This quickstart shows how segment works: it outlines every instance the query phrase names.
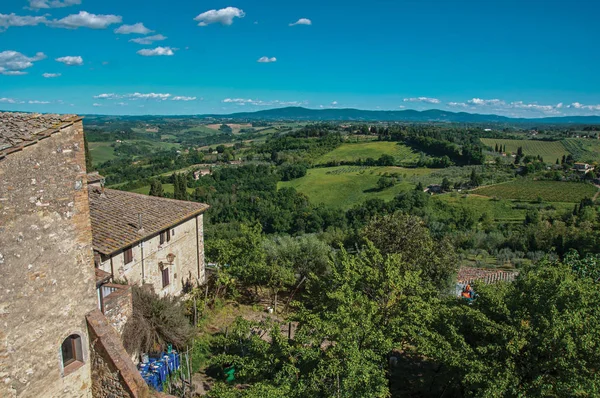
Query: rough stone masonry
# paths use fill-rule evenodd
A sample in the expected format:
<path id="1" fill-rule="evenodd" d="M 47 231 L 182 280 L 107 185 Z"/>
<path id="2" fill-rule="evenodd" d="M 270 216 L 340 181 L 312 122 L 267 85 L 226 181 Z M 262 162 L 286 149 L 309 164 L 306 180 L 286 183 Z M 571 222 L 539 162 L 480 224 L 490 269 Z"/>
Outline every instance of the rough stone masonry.
<path id="1" fill-rule="evenodd" d="M 97 307 L 95 292 L 91 229 L 88 204 L 82 122 L 80 118 L 70 116 L 66 117 L 0 113 L 0 397 L 91 397 L 89 341 L 85 315 Z M 62 362 L 61 343 L 72 334 L 80 337 L 82 361 L 65 369 Z"/>

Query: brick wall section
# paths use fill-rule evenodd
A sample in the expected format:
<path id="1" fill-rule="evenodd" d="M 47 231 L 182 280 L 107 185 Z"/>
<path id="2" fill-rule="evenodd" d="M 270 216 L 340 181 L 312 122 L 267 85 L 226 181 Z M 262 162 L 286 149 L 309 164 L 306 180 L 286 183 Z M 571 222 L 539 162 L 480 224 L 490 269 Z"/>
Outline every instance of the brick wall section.
<path id="1" fill-rule="evenodd" d="M 133 311 L 132 294 L 132 289 L 130 285 L 105 284 L 104 286 L 113 287 L 118 289 L 104 298 L 104 314 L 120 336 L 122 335 L 123 329 L 127 321 L 132 315 Z"/>
<path id="2" fill-rule="evenodd" d="M 93 398 L 145 398 L 150 396 L 149 388 L 126 352 L 118 335 L 105 316 L 97 309 L 88 314 L 87 319 L 90 333 L 92 365 L 93 393 Z"/>
<path id="3" fill-rule="evenodd" d="M 85 315 L 97 306 L 94 278 L 91 230 L 87 190 L 82 124 L 80 121 L 20 151 L 10 154 L 0 161 L 0 397 L 91 397 L 91 385 L 89 357 L 89 343 Z M 82 340 L 84 365 L 64 376 L 60 346 L 63 340 L 72 334 L 78 334 Z"/>

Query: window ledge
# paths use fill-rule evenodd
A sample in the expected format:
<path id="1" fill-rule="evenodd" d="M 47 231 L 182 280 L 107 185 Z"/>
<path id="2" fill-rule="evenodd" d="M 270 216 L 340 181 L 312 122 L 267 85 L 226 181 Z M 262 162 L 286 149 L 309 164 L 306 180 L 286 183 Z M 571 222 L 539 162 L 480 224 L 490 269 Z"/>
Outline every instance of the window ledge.
<path id="1" fill-rule="evenodd" d="M 65 377 L 71 374 L 80 368 L 84 365 L 84 362 L 76 360 L 64 367 L 63 372 L 63 377 Z"/>

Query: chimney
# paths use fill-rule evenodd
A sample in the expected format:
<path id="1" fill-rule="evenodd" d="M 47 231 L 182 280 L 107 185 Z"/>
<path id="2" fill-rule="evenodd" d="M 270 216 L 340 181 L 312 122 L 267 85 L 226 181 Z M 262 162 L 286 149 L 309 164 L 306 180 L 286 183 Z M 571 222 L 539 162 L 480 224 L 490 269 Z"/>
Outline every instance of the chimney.
<path id="1" fill-rule="evenodd" d="M 143 234 L 144 230 L 142 222 L 142 213 L 138 213 L 138 230 L 137 232 L 141 234 L 142 232 Z"/>

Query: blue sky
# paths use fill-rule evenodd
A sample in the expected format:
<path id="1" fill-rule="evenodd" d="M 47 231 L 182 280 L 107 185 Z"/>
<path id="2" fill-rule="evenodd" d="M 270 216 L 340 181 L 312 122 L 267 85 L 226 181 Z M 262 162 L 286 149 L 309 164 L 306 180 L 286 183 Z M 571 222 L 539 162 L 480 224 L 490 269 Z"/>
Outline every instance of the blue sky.
<path id="1" fill-rule="evenodd" d="M 295 105 L 312 108 L 347 107 L 366 109 L 437 109 L 533 117 L 568 115 L 600 115 L 600 30 L 597 26 L 600 4 L 597 0 L 560 1 L 556 0 L 374 0 L 370 1 L 334 0 L 260 0 L 218 1 L 194 0 L 2 0 L 0 7 L 0 109 L 44 112 L 120 114 L 179 114 L 226 113 Z"/>

